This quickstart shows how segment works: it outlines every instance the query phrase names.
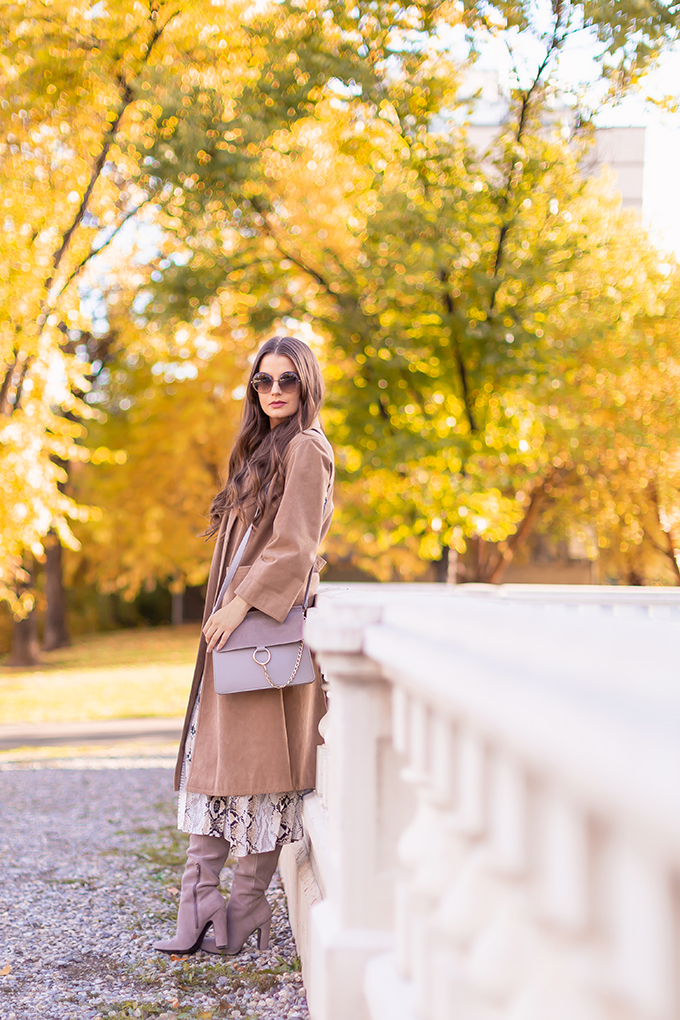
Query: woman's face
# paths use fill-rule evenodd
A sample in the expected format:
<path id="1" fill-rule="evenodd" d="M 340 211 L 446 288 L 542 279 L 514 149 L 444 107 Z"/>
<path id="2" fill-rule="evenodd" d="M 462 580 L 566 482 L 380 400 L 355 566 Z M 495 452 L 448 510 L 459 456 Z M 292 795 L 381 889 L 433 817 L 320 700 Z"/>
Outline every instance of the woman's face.
<path id="1" fill-rule="evenodd" d="M 294 363 L 286 355 L 268 354 L 263 357 L 258 369 L 258 373 L 264 373 L 270 376 L 274 381 L 272 388 L 266 393 L 259 390 L 257 394 L 261 407 L 270 420 L 270 426 L 274 427 L 295 414 L 299 408 L 301 395 L 301 388 L 299 384 L 293 392 L 282 393 L 278 380 L 285 373 L 297 373 Z"/>

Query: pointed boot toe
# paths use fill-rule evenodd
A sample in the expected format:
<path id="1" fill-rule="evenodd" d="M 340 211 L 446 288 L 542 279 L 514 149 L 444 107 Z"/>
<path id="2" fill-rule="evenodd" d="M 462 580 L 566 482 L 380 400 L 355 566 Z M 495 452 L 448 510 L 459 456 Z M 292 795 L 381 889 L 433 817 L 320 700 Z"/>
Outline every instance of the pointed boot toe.
<path id="1" fill-rule="evenodd" d="M 215 955 L 227 955 L 227 947 L 225 946 L 218 948 L 214 937 L 207 935 L 203 937 L 203 938 L 199 948 L 203 951 Z"/>

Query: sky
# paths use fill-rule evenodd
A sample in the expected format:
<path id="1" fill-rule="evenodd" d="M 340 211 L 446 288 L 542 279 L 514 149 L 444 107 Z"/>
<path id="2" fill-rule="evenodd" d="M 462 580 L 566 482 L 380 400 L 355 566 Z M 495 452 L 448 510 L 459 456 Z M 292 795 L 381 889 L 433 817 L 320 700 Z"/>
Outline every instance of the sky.
<path id="1" fill-rule="evenodd" d="M 680 258 L 680 113 L 664 110 L 649 100 L 672 96 L 680 101 L 680 43 L 663 54 L 658 65 L 643 80 L 637 93 L 626 97 L 617 107 L 601 109 L 593 119 L 598 127 L 645 127 L 645 162 L 643 182 L 643 219 L 656 243 L 662 248 L 672 251 Z M 556 69 L 556 77 L 563 82 L 566 89 L 581 88 L 591 108 L 598 109 L 598 70 L 592 38 L 585 32 L 577 34 L 567 46 Z M 494 70 L 498 72 L 501 88 L 510 86 L 516 69 L 525 82 L 543 54 L 542 46 L 525 36 L 515 42 L 513 58 L 500 38 L 483 43 L 476 67 L 480 70 Z"/>

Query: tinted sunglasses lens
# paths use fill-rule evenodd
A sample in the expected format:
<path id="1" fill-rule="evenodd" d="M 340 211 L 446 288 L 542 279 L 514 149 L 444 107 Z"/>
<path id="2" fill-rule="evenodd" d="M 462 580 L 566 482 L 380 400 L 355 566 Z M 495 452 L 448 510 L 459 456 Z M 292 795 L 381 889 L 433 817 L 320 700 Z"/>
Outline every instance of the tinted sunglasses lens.
<path id="1" fill-rule="evenodd" d="M 271 391 L 273 384 L 273 378 L 269 375 L 265 373 L 257 373 L 253 378 L 251 383 L 254 389 L 258 392 L 265 393 L 265 394 Z"/>
<path id="2" fill-rule="evenodd" d="M 279 378 L 279 387 L 283 393 L 291 393 L 295 391 L 300 384 L 300 379 L 294 372 L 284 372 Z"/>

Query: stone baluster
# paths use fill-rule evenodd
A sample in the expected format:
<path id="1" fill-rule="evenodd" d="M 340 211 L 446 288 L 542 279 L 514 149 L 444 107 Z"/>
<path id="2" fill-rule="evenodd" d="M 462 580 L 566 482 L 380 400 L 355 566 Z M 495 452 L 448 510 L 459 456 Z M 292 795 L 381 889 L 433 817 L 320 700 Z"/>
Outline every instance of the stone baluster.
<path id="1" fill-rule="evenodd" d="M 598 920 L 604 939 L 604 953 L 594 977 L 603 997 L 610 1005 L 611 1017 L 642 1017 L 651 1020 L 676 1020 L 680 1013 L 678 966 L 680 951 L 677 872 L 649 847 L 643 833 L 627 833 L 612 828 L 601 836 L 597 888 Z"/>
<path id="2" fill-rule="evenodd" d="M 402 977 L 414 981 L 414 1009 L 418 1016 L 429 1019 L 435 1016 L 441 992 L 437 974 L 450 978 L 452 957 L 442 946 L 442 933 L 438 918 L 443 891 L 454 882 L 479 839 L 483 809 L 484 748 L 468 733 L 462 732 L 454 720 L 437 713 L 422 700 L 395 686 L 395 737 L 401 741 L 400 750 L 406 752 L 408 764 L 402 776 L 415 787 L 418 807 L 412 822 L 398 841 L 402 874 L 397 889 L 397 966 Z M 398 718 L 406 712 L 406 723 Z"/>
<path id="3" fill-rule="evenodd" d="M 322 796 L 328 807 L 330 857 L 324 901 L 313 908 L 310 965 L 306 981 L 313 1020 L 361 1020 L 368 1015 L 362 984 L 367 960 L 375 953 L 389 949 L 393 943 L 394 882 L 396 867 L 396 841 L 412 804 L 399 779 L 400 764 L 391 742 L 390 690 L 376 664 L 362 654 L 362 627 L 379 619 L 380 607 L 359 604 L 338 606 L 330 595 L 320 596 L 316 609 L 309 613 L 306 636 L 316 654 L 330 691 L 330 710 L 327 718 L 331 755 L 319 754 L 322 773 Z"/>
<path id="4" fill-rule="evenodd" d="M 329 685 L 326 680 L 323 685 L 325 690 L 328 703 L 328 710 L 325 716 L 319 722 L 319 732 L 324 742 L 317 749 L 316 788 L 316 793 L 324 810 L 328 810 L 329 760 L 332 742 L 332 695 L 329 690 Z"/>

